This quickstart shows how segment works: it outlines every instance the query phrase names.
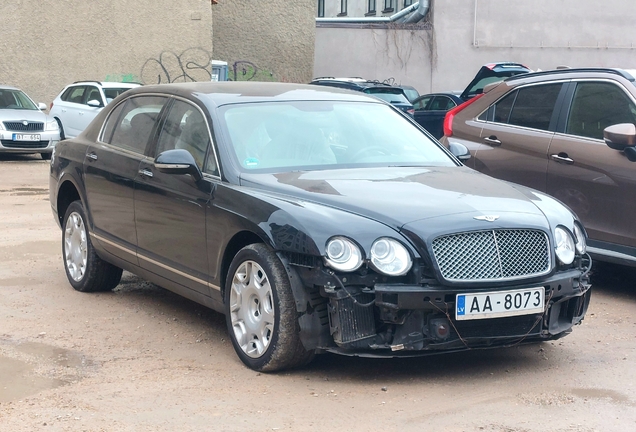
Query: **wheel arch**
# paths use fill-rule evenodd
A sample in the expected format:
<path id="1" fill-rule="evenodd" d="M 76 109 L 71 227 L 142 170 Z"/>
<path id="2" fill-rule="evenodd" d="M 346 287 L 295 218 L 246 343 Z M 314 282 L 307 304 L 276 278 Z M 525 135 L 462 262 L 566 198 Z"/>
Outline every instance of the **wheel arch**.
<path id="1" fill-rule="evenodd" d="M 58 189 L 56 202 L 57 214 L 60 224 L 62 227 L 64 215 L 66 214 L 66 211 L 71 203 L 78 200 L 83 201 L 78 189 L 74 182 L 67 178 L 63 181 Z"/>
<path id="2" fill-rule="evenodd" d="M 237 233 L 230 239 L 225 248 L 223 255 L 221 266 L 221 272 L 219 280 L 222 297 L 225 300 L 225 287 L 231 262 L 239 251 L 243 248 L 251 244 L 262 243 L 267 243 L 257 234 L 251 231 L 244 230 Z"/>

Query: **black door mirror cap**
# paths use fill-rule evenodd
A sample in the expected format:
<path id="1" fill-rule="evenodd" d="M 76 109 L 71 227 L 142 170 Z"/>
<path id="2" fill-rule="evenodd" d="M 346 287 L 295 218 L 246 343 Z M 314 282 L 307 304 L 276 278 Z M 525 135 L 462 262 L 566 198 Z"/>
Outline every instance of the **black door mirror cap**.
<path id="1" fill-rule="evenodd" d="M 622 123 L 609 126 L 605 128 L 603 134 L 606 145 L 615 150 L 623 151 L 627 147 L 632 147 L 636 145 L 636 126 L 631 123 Z"/>
<path id="2" fill-rule="evenodd" d="M 155 159 L 154 165 L 160 172 L 168 174 L 181 175 L 190 174 L 197 182 L 203 178 L 202 174 L 191 153 L 183 149 L 174 149 L 170 150 L 167 150 L 159 154 Z"/>

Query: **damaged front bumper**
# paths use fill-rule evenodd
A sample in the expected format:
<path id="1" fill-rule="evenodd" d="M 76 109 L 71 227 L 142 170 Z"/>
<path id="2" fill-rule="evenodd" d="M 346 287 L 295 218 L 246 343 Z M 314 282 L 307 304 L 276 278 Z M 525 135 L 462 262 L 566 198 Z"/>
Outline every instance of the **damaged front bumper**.
<path id="1" fill-rule="evenodd" d="M 587 274 L 587 270 L 575 269 L 561 271 L 550 277 L 528 283 L 485 288 L 376 283 L 372 287 L 336 286 L 324 286 L 320 288 L 320 298 L 327 299 L 325 308 L 311 307 L 300 317 L 301 337 L 306 348 L 334 352 L 341 354 L 378 357 L 423 355 L 447 351 L 504 346 L 557 339 L 569 333 L 572 327 L 583 319 L 590 301 L 591 288 Z M 455 314 L 457 294 L 518 290 L 538 287 L 545 289 L 543 312 L 494 318 L 457 320 Z"/>

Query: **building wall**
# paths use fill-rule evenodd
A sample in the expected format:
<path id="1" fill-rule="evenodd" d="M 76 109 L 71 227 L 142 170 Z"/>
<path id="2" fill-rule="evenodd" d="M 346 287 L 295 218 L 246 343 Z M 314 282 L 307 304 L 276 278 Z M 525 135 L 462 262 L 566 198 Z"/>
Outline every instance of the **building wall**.
<path id="1" fill-rule="evenodd" d="M 23 89 L 37 102 L 49 103 L 66 84 L 80 80 L 162 82 L 183 80 L 185 74 L 196 80 L 210 80 L 209 63 L 212 51 L 212 12 L 209 0 L 136 0 L 133 8 L 130 1 L 122 0 L 97 1 L 77 0 L 58 0 L 52 3 L 39 0 L 0 1 L 0 15 L 3 21 L 0 37 L 0 51 L 4 60 L 0 63 L 0 83 L 15 85 Z"/>
<path id="2" fill-rule="evenodd" d="M 264 81 L 268 80 L 286 82 L 307 82 L 311 79 L 313 70 L 315 35 L 315 17 L 317 13 L 317 3 L 313 0 L 220 0 L 212 6 L 214 19 L 214 49 L 213 54 L 215 59 L 228 62 L 230 79 L 243 80 L 251 79 Z"/>
<path id="3" fill-rule="evenodd" d="M 383 31 L 371 28 L 317 27 L 314 76 L 349 76 L 354 75 L 377 79 L 392 77 L 399 83 L 415 86 L 421 93 L 450 90 L 462 90 L 472 78 L 481 65 L 496 61 L 517 61 L 533 69 L 552 69 L 560 65 L 575 67 L 611 67 L 636 68 L 636 9 L 623 0 L 475 0 L 432 0 L 428 18 L 433 26 L 429 29 L 413 30 L 409 37 L 394 37 L 399 30 L 388 28 Z M 416 42 L 419 40 L 429 40 L 429 44 Z"/>

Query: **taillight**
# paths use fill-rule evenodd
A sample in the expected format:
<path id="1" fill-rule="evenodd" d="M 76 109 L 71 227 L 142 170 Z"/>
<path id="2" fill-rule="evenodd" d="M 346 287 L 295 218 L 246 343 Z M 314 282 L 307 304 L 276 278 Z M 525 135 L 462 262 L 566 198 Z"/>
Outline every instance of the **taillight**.
<path id="1" fill-rule="evenodd" d="M 50 103 L 49 112 L 51 110 L 53 106 L 53 102 Z"/>
<path id="2" fill-rule="evenodd" d="M 415 110 L 413 109 L 407 109 L 406 112 L 412 116 L 414 116 Z"/>
<path id="3" fill-rule="evenodd" d="M 453 125 L 454 116 L 458 113 L 466 108 L 471 104 L 480 98 L 485 94 L 482 93 L 448 111 L 445 116 L 443 126 L 444 135 L 448 137 L 452 136 L 453 132 L 452 123 Z"/>

